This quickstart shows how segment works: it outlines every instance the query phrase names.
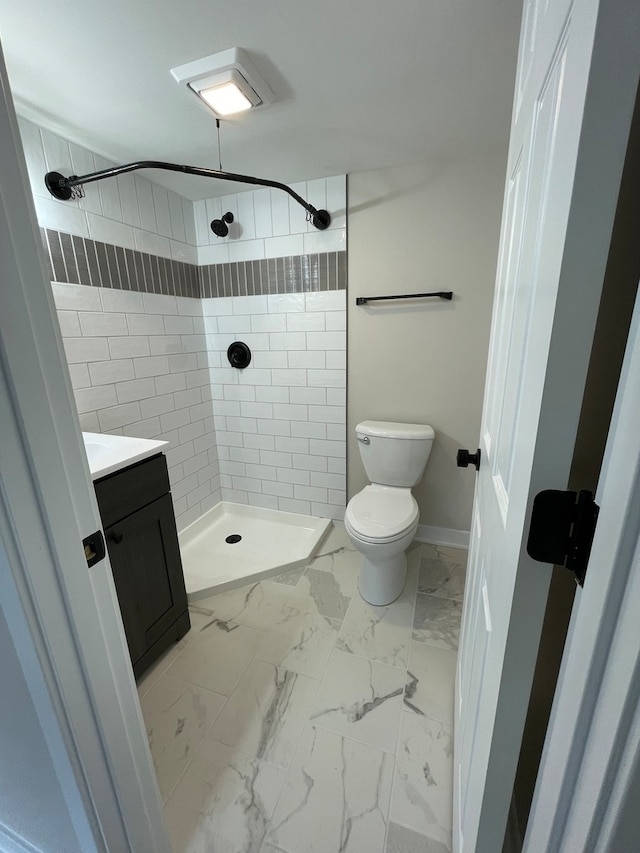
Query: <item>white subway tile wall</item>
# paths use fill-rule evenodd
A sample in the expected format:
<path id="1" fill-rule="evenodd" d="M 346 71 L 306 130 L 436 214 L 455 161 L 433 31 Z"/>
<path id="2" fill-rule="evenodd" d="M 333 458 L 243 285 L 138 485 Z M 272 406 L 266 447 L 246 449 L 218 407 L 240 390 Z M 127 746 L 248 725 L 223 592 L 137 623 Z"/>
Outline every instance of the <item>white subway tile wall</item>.
<path id="1" fill-rule="evenodd" d="M 211 363 L 211 382 L 223 499 L 258 506 L 341 519 L 346 501 L 346 438 L 345 415 L 346 364 L 339 369 L 327 369 L 327 361 L 340 343 L 344 354 L 346 344 L 345 332 L 325 331 L 328 324 L 332 330 L 343 325 L 346 312 L 346 290 L 301 294 L 203 299 L 204 320 Z M 225 356 L 228 345 L 239 338 L 252 347 L 252 362 L 244 371 L 230 367 Z M 247 329 L 289 329 L 292 325 L 312 330 L 248 332 Z"/>
<path id="2" fill-rule="evenodd" d="M 84 174 L 116 165 L 77 145 L 21 117 L 19 125 L 39 226 L 93 239 L 100 242 L 150 253 L 166 258 L 197 264 L 196 234 L 193 203 L 177 194 L 151 183 L 139 173 L 135 175 L 129 174 L 85 185 L 85 198 L 61 202 L 51 196 L 43 183 L 46 171 L 58 171 L 65 175 Z"/>
<path id="3" fill-rule="evenodd" d="M 307 211 L 283 191 L 267 188 L 193 202 L 146 179 L 142 173 L 126 174 L 84 186 L 85 198 L 61 202 L 52 197 L 44 185 L 44 174 L 49 171 L 80 175 L 118 165 L 21 117 L 19 124 L 34 201 L 40 226 L 106 243 L 200 266 L 296 255 L 344 251 L 346 247 L 346 179 L 345 175 L 294 183 L 290 187 L 318 209 L 327 208 L 332 217 L 329 229 L 319 231 L 307 220 Z M 230 210 L 235 218 L 227 238 L 217 238 L 210 229 L 210 222 Z"/>
<path id="4" fill-rule="evenodd" d="M 220 482 L 206 337 L 200 299 L 150 294 L 143 294 L 70 284 L 52 283 L 53 290 L 82 430 L 161 439 L 171 442 L 166 454 L 178 530 L 183 528 L 221 500 Z"/>
<path id="5" fill-rule="evenodd" d="M 342 519 L 346 500 L 345 384 L 346 380 L 346 176 L 302 182 L 292 188 L 318 208 L 327 208 L 333 217 L 330 228 L 320 233 L 306 219 L 305 210 L 281 192 L 263 189 L 193 203 L 133 173 L 85 187 L 86 197 L 65 203 L 51 198 L 43 183 L 45 171 L 81 174 L 111 165 L 91 152 L 21 118 L 20 128 L 40 226 L 54 279 L 60 282 L 52 285 L 82 429 L 169 440 L 167 460 L 178 529 L 182 529 L 223 498 L 258 506 Z M 253 363 L 243 372 L 229 367 L 225 349 L 240 338 L 253 349 Z M 218 240 L 208 223 L 230 209 L 236 217 L 227 240 Z M 319 292 L 290 292 L 308 288 Z"/>
<path id="6" fill-rule="evenodd" d="M 54 294 L 82 429 L 167 439 L 171 445 L 167 455 L 178 529 L 184 528 L 221 499 L 277 509 L 342 519 L 346 498 L 346 395 L 345 332 L 322 331 L 345 324 L 346 291 L 203 299 L 196 299 L 54 283 Z M 225 357 L 228 345 L 241 338 L 253 349 L 251 366 L 241 371 L 231 367 Z M 285 329 L 305 324 L 310 331 L 250 332 L 255 328 Z"/>
<path id="7" fill-rule="evenodd" d="M 318 209 L 328 209 L 331 216 L 329 228 L 323 231 L 316 229 L 307 219 L 306 210 L 281 190 L 259 189 L 221 198 L 209 199 L 194 202 L 199 266 L 308 254 L 345 251 L 346 247 L 346 176 L 336 176 L 291 185 L 292 189 Z M 223 241 L 215 236 L 209 226 L 210 220 L 220 217 L 225 211 L 232 211 L 235 220 L 230 227 L 228 238 Z"/>

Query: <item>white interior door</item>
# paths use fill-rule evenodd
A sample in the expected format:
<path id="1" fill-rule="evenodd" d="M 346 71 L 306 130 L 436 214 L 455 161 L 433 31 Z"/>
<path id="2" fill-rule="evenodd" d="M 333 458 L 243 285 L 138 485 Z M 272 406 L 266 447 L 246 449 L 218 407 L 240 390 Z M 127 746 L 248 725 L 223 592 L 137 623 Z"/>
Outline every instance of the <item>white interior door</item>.
<path id="1" fill-rule="evenodd" d="M 540 489 L 566 488 L 638 78 L 638 48 L 634 40 L 640 5 L 634 0 L 525 0 L 514 104 L 487 381 L 480 444 L 482 458 L 477 483 L 456 689 L 454 848 L 458 853 L 495 853 L 501 849 L 552 568 L 532 561 L 525 552 L 532 499 Z"/>
<path id="2" fill-rule="evenodd" d="M 170 853 L 170 844 L 129 658 L 108 557 L 88 569 L 81 540 L 101 526 L 94 490 L 90 479 L 50 286 L 47 282 L 28 179 L 2 53 L 0 48 L 0 399 L 0 625 L 13 648 L 0 647 L 0 689 L 4 694 L 0 716 L 21 715 L 14 728 L 0 731 L 0 752 L 10 753 L 6 740 L 14 738 L 13 760 L 21 763 L 19 770 L 3 765 L 0 775 L 9 795 L 0 790 L 0 848 L 4 850 L 107 851 L 115 853 Z M 28 791 L 34 801 L 21 803 L 23 791 Z M 38 795 L 50 800 L 38 810 Z"/>
<path id="3" fill-rule="evenodd" d="M 640 849 L 640 814 L 638 809 L 640 784 L 640 633 L 637 626 L 640 609 L 640 443 L 638 439 L 638 413 L 640 409 L 640 300 L 638 296 L 596 497 L 600 511 L 584 588 L 577 591 L 525 840 L 525 853 L 593 853 L 631 853 Z"/>

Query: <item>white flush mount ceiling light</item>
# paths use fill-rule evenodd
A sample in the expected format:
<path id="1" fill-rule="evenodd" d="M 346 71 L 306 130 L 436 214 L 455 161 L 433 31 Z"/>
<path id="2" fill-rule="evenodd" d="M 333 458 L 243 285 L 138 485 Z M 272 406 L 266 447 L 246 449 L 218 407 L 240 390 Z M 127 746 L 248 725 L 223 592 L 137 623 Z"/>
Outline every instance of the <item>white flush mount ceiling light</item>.
<path id="1" fill-rule="evenodd" d="M 220 118 L 272 103 L 275 97 L 270 87 L 256 69 L 245 51 L 239 48 L 232 48 L 220 53 L 179 66 L 171 70 L 171 74 L 180 85 L 185 85 L 201 98 L 212 111 Z"/>
<path id="2" fill-rule="evenodd" d="M 248 85 L 244 78 L 235 69 L 231 69 L 204 81 L 198 81 L 202 88 L 195 88 L 196 92 L 218 116 L 226 116 L 247 110 L 261 103 L 256 93 Z M 194 88 L 192 83 L 190 88 Z"/>

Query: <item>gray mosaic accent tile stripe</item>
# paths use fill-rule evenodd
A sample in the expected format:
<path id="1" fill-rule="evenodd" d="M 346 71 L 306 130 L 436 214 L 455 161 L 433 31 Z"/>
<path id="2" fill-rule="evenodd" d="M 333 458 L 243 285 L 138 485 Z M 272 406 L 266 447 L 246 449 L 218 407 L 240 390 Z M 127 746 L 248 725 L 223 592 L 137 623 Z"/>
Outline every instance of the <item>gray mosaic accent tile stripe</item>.
<path id="1" fill-rule="evenodd" d="M 51 281 L 125 290 L 200 298 L 200 284 L 197 266 L 103 243 L 79 236 L 40 228 L 41 237 Z"/>
<path id="2" fill-rule="evenodd" d="M 346 289 L 347 281 L 346 251 L 302 255 L 206 266 L 198 268 L 201 291 L 203 298 L 307 292 Z"/>
<path id="3" fill-rule="evenodd" d="M 308 292 L 347 289 L 347 269 L 346 252 L 342 251 L 211 265 L 201 267 L 52 230 L 41 228 L 40 232 L 49 274 L 51 281 L 196 298 L 204 298 Z"/>

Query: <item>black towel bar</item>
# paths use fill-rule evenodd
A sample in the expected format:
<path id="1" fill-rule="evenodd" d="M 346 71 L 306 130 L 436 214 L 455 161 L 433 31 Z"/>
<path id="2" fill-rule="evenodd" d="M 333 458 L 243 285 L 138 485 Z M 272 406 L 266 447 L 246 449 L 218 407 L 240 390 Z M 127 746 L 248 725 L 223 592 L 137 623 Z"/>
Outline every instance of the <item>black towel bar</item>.
<path id="1" fill-rule="evenodd" d="M 356 297 L 356 305 L 362 305 L 372 301 L 402 299 L 411 299 L 429 297 L 438 297 L 442 299 L 451 300 L 453 296 L 453 291 L 439 291 L 437 292 L 421 293 L 413 294 L 397 295 L 368 297 Z"/>

